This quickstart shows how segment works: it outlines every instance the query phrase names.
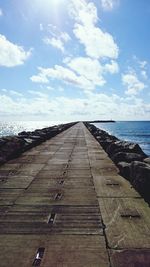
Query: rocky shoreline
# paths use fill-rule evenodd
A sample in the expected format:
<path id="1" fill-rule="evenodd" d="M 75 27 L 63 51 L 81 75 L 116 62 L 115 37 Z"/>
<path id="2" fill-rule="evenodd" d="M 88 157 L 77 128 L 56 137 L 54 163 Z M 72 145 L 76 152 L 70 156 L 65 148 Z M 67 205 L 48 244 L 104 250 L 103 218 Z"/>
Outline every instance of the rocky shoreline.
<path id="1" fill-rule="evenodd" d="M 150 206 L 150 157 L 147 156 L 142 150 L 138 144 L 133 143 L 125 141 L 123 141 L 112 135 L 111 135 L 105 131 L 100 129 L 93 125 L 86 122 L 84 124 L 100 144 L 105 151 L 112 160 L 115 163 L 119 170 L 119 173 L 128 180 L 131 184 L 140 194 L 148 203 Z"/>
<path id="2" fill-rule="evenodd" d="M 21 132 L 17 135 L 11 136 L 5 136 L 0 138 L 0 165 L 1 165 L 7 162 L 8 160 L 13 159 L 19 156 L 19 155 L 33 147 L 34 147 L 49 139 L 53 137 L 72 126 L 77 123 L 75 122 L 71 122 L 73 123 L 62 124 L 55 126 L 34 130 L 36 131 L 25 131 Z"/>

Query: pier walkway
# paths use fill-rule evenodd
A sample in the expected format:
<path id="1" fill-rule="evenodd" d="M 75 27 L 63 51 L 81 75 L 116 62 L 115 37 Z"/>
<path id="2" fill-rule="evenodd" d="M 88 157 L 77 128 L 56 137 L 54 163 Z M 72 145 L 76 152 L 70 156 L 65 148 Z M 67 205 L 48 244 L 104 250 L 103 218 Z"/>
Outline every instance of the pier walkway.
<path id="1" fill-rule="evenodd" d="M 130 185 L 126 180 L 118 175 L 118 170 L 98 143 L 84 125 L 82 122 L 77 124 L 53 138 L 34 148 L 26 152 L 16 159 L 12 160 L 0 167 L 0 267 L 29 267 L 33 266 L 52 267 L 150 267 L 150 210 L 148 206 L 134 189 Z"/>

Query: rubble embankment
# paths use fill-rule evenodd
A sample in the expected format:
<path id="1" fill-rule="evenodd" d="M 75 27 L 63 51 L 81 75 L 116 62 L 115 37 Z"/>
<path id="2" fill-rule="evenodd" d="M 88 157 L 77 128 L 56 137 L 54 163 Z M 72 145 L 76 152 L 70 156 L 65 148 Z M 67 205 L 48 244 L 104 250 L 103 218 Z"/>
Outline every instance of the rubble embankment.
<path id="1" fill-rule="evenodd" d="M 150 157 L 147 156 L 142 150 L 138 144 L 129 142 L 127 141 L 123 141 L 112 135 L 111 135 L 105 131 L 100 129 L 93 125 L 88 123 L 85 123 L 86 126 L 109 156 L 119 169 L 119 173 L 128 180 L 129 180 L 132 185 L 141 195 L 145 200 L 146 201 L 150 204 Z"/>
<path id="2" fill-rule="evenodd" d="M 24 152 L 30 149 L 53 137 L 72 126 L 77 123 L 75 122 L 71 122 L 73 123 L 62 124 L 45 128 L 32 131 L 25 131 L 21 132 L 17 135 L 11 136 L 5 136 L 0 138 L 0 166 L 9 160 L 17 157 Z"/>

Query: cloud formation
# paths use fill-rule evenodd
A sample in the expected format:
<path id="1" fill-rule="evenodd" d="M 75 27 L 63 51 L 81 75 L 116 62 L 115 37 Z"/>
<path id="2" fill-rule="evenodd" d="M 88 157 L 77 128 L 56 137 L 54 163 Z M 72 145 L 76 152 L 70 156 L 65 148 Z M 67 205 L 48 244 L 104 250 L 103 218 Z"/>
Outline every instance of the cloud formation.
<path id="1" fill-rule="evenodd" d="M 34 116 L 34 118 L 43 118 L 43 114 L 45 119 L 54 120 L 71 120 L 88 120 L 98 118 L 107 119 L 116 118 L 116 120 L 124 119 L 127 120 L 133 120 L 137 118 L 142 119 L 143 117 L 148 120 L 150 112 L 150 104 L 143 103 L 143 100 L 133 97 L 130 102 L 128 98 L 123 98 L 113 94 L 109 96 L 103 93 L 94 93 L 90 91 L 84 98 L 72 98 L 59 96 L 52 99 L 47 93 L 43 93 L 38 91 L 28 91 L 29 95 L 25 97 L 21 96 L 16 99 L 4 93 L 0 94 L 0 113 L 6 116 L 15 116 L 20 116 L 24 113 L 28 117 Z M 31 100 L 30 94 L 34 97 Z"/>
<path id="2" fill-rule="evenodd" d="M 11 67 L 15 67 L 15 66 L 24 64 L 24 63 L 31 55 L 31 48 L 29 51 L 25 51 L 23 47 L 13 43 L 8 40 L 7 40 L 5 36 L 0 34 L 0 66 Z"/>
<path id="3" fill-rule="evenodd" d="M 52 68 L 44 68 L 38 67 L 39 71 L 40 71 L 38 75 L 35 75 L 30 78 L 33 82 L 46 83 L 50 82 L 49 81 L 49 79 L 56 79 L 64 82 L 68 84 L 72 85 L 76 87 L 82 88 L 84 90 L 93 90 L 95 86 L 99 83 L 99 85 L 104 84 L 104 80 L 99 80 L 101 79 L 94 81 L 89 79 L 83 75 L 78 75 L 73 71 L 66 67 L 60 66 L 61 65 L 56 65 Z"/>
<path id="4" fill-rule="evenodd" d="M 98 60 L 89 58 L 87 57 L 78 57 L 70 60 L 67 64 L 71 69 L 79 75 L 80 75 L 90 81 L 93 85 L 94 86 L 99 85 L 97 86 L 101 86 L 105 84 L 105 81 L 102 75 L 103 73 L 103 68 Z"/>
<path id="5" fill-rule="evenodd" d="M 111 11 L 113 9 L 117 6 L 119 5 L 119 0 L 101 0 L 101 4 L 103 9 L 107 11 Z"/>
<path id="6" fill-rule="evenodd" d="M 105 58 L 114 59 L 118 58 L 119 49 L 111 34 L 107 32 L 102 30 L 101 28 L 96 26 L 98 19 L 96 6 L 92 2 L 88 3 L 86 1 L 82 0 L 72 0 L 71 13 L 72 17 L 75 21 L 74 28 L 73 32 L 76 37 L 83 46 L 84 46 L 85 50 L 87 56 L 98 59 Z"/>
<path id="7" fill-rule="evenodd" d="M 71 4 L 69 4 L 69 13 L 73 21 L 73 32 L 76 38 L 74 42 L 78 44 L 83 44 L 84 50 L 84 56 L 80 54 L 80 56 L 77 55 L 73 57 L 73 56 L 63 59 L 63 65 L 55 65 L 54 67 L 48 68 L 39 67 L 39 72 L 37 75 L 33 75 L 30 79 L 34 82 L 41 83 L 48 83 L 50 79 L 62 81 L 66 83 L 82 89 L 83 91 L 94 90 L 97 86 L 102 87 L 106 83 L 105 74 L 114 74 L 119 72 L 119 67 L 116 61 L 118 57 L 119 49 L 112 36 L 112 35 L 107 32 L 104 32 L 101 28 L 96 26 L 97 22 L 98 22 L 97 9 L 93 2 L 88 3 L 84 0 L 71 0 Z M 65 32 L 60 32 L 56 26 L 52 25 L 48 25 L 48 32 L 52 37 L 49 39 L 45 39 L 45 42 L 49 43 L 64 52 L 64 42 L 71 40 L 69 35 Z"/>
<path id="8" fill-rule="evenodd" d="M 59 31 L 57 27 L 53 25 L 49 24 L 48 27 L 48 33 L 49 33 L 43 40 L 44 43 L 48 45 L 50 45 L 62 51 L 63 53 L 65 50 L 65 45 L 70 39 L 71 41 L 71 39 L 68 33 L 67 32 L 63 32 Z M 42 27 L 44 26 L 41 26 L 41 23 L 40 25 L 40 30 L 41 28 Z"/>
<path id="9" fill-rule="evenodd" d="M 136 95 L 138 94 L 146 87 L 144 83 L 139 80 L 136 73 L 134 73 L 136 72 L 131 70 L 127 73 L 122 75 L 122 81 L 123 85 L 127 87 L 127 90 L 125 92 L 126 94 L 131 95 Z"/>

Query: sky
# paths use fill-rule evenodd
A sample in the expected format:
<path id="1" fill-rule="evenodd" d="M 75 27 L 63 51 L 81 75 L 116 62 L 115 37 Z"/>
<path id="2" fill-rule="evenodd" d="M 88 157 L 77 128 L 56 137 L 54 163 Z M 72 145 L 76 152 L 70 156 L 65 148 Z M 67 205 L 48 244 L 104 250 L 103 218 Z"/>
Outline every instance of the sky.
<path id="1" fill-rule="evenodd" d="M 34 0 L 0 0 L 0 120 L 28 120 L 71 121 L 94 120 L 150 120 L 150 34 L 149 30 L 150 20 L 150 1 L 146 0 Z"/>

